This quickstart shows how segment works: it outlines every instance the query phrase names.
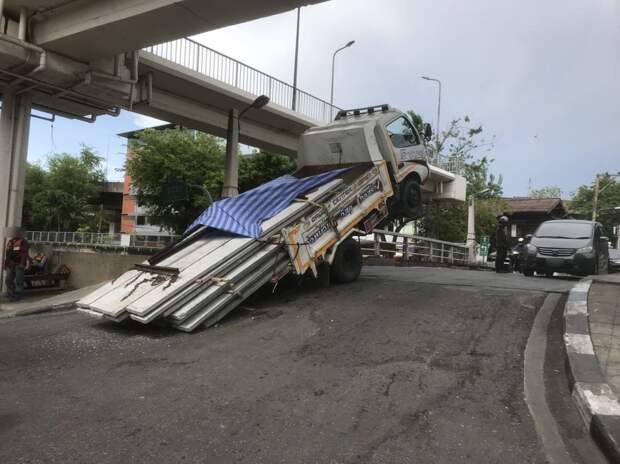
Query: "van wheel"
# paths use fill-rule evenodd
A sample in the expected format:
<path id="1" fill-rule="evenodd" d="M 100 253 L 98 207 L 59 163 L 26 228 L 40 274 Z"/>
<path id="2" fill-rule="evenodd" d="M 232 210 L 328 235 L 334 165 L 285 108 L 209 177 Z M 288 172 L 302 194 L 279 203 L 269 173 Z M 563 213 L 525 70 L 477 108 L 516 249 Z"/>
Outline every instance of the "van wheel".
<path id="1" fill-rule="evenodd" d="M 361 248 L 358 242 L 351 238 L 347 238 L 337 248 L 331 268 L 331 277 L 334 282 L 341 283 L 347 283 L 355 281 L 359 277 L 362 266 L 362 257 Z"/>
<path id="2" fill-rule="evenodd" d="M 419 182 L 414 177 L 410 177 L 402 184 L 400 192 L 400 207 L 404 216 L 413 220 L 421 217 L 424 215 L 424 211 L 421 188 Z"/>

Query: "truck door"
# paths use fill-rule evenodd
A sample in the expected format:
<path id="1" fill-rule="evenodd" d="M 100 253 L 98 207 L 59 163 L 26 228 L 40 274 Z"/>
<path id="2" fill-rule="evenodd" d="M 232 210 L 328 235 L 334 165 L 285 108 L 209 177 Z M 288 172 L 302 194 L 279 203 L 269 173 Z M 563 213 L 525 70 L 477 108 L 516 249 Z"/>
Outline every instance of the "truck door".
<path id="1" fill-rule="evenodd" d="M 399 163 L 416 159 L 421 160 L 426 160 L 426 149 L 418 133 L 408 119 L 403 116 L 401 116 L 386 125 L 386 131 L 400 159 L 397 160 Z"/>

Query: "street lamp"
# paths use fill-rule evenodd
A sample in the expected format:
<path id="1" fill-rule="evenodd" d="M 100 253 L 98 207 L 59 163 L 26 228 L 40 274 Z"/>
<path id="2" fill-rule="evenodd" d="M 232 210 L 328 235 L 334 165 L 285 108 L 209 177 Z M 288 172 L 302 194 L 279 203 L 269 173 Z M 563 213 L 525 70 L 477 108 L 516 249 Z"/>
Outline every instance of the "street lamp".
<path id="1" fill-rule="evenodd" d="M 294 67 L 293 94 L 292 103 L 292 110 L 296 111 L 297 101 L 298 64 L 299 47 L 300 25 L 300 17 L 301 7 L 297 7 L 297 17 L 296 40 L 295 50 Z"/>
<path id="2" fill-rule="evenodd" d="M 354 45 L 355 40 L 351 40 L 344 46 L 336 50 L 333 54 L 332 64 L 331 83 L 330 109 L 330 116 L 333 117 L 333 109 L 334 91 L 334 87 L 335 65 L 335 59 L 337 54 L 341 51 Z"/>
<path id="3" fill-rule="evenodd" d="M 474 250 L 476 241 L 475 240 L 475 198 L 479 196 L 489 192 L 491 190 L 488 188 L 484 189 L 484 190 L 471 194 L 469 199 L 468 216 L 467 239 L 466 244 L 469 250 L 469 259 L 470 263 L 474 263 Z"/>
<path id="4" fill-rule="evenodd" d="M 613 184 L 611 182 L 601 189 L 600 188 L 600 178 L 604 176 L 609 176 L 607 177 L 615 178 L 620 177 L 620 172 L 614 174 L 596 174 L 594 193 L 593 204 L 592 221 L 596 221 L 597 217 L 598 203 L 599 194 L 606 188 Z"/>
<path id="5" fill-rule="evenodd" d="M 438 84 L 438 98 L 437 115 L 436 138 L 437 150 L 439 150 L 439 137 L 440 119 L 441 99 L 442 85 L 440 79 L 433 78 L 426 76 L 421 76 L 422 79 L 435 82 Z"/>
<path id="6" fill-rule="evenodd" d="M 234 108 L 229 111 L 228 121 L 224 181 L 222 192 L 222 198 L 227 198 L 237 196 L 238 192 L 239 142 L 240 120 L 245 113 L 252 109 L 258 110 L 269 104 L 270 98 L 265 95 L 261 95 L 252 102 L 252 103 L 239 113 L 238 109 Z"/>

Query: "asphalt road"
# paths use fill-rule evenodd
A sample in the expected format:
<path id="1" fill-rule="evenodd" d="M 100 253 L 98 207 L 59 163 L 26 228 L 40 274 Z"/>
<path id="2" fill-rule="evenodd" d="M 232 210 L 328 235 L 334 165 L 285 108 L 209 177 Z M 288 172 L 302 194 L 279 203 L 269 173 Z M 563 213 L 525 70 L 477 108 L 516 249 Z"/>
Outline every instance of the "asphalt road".
<path id="1" fill-rule="evenodd" d="M 570 279 L 547 279 L 448 269 L 367 267 L 357 283 L 322 288 L 289 288 L 251 301 L 215 328 L 189 335 L 135 323 L 117 324 L 91 319 L 74 311 L 0 320 L 0 463 L 269 463 L 546 463 L 523 393 L 523 355 L 532 324 L 547 292 L 566 292 L 575 282 Z M 548 353 L 551 406 L 577 462 L 594 452 L 561 381 L 561 310 L 557 310 L 549 329 L 557 355 Z"/>

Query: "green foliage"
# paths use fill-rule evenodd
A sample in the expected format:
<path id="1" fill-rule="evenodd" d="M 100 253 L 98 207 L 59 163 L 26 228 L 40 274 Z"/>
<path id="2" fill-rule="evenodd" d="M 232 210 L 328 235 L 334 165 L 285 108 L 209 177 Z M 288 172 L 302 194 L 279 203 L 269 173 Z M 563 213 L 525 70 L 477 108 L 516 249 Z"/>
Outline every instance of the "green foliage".
<path id="1" fill-rule="evenodd" d="M 436 148 L 443 158 L 459 160 L 465 165 L 464 174 L 467 184 L 467 197 L 486 190 L 484 194 L 476 195 L 476 236 L 490 235 L 496 227 L 497 221 L 496 216 L 508 209 L 507 203 L 501 200 L 502 190 L 502 175 L 497 177 L 489 171 L 493 160 L 486 155 L 493 147 L 493 142 L 488 142 L 482 137 L 483 129 L 481 125 L 474 125 L 468 116 L 450 121 L 447 129 L 439 134 Z M 447 241 L 465 242 L 467 232 L 467 204 L 438 201 L 429 203 L 424 217 L 419 222 L 419 229 L 421 234 L 429 237 Z M 424 122 L 421 116 L 411 110 L 409 114 L 419 131 L 423 130 Z"/>
<path id="2" fill-rule="evenodd" d="M 125 167 L 137 190 L 139 203 L 147 207 L 149 216 L 151 222 L 180 233 L 210 204 L 210 197 L 215 201 L 219 199 L 222 191 L 225 154 L 221 141 L 213 136 L 194 131 L 177 128 L 160 131 L 149 129 L 141 132 L 131 146 L 133 154 L 126 162 Z M 240 156 L 239 167 L 239 183 L 241 192 L 255 187 L 265 182 L 294 170 L 295 164 L 288 156 L 260 151 L 250 155 Z M 169 203 L 163 200 L 166 187 L 179 182 L 184 183 L 190 187 L 191 194 L 189 201 Z"/>
<path id="3" fill-rule="evenodd" d="M 239 187 L 241 192 L 251 189 L 280 176 L 291 173 L 296 169 L 296 164 L 294 160 L 287 156 L 265 151 L 259 151 L 249 155 L 240 157 L 239 180 Z"/>
<path id="4" fill-rule="evenodd" d="M 605 234 L 612 239 L 613 235 L 613 227 L 620 222 L 620 214 L 613 208 L 620 207 L 620 182 L 616 181 L 612 176 L 601 176 L 599 183 L 599 192 L 597 214 L 597 220 L 602 223 L 605 229 Z M 569 212 L 572 216 L 584 219 L 591 219 L 592 215 L 594 200 L 594 184 L 581 186 L 568 203 Z"/>
<path id="5" fill-rule="evenodd" d="M 47 189 L 47 180 L 48 174 L 41 166 L 28 163 L 26 167 L 24 200 L 22 221 L 25 227 L 30 230 L 44 230 L 46 227 L 46 219 L 47 215 L 45 210 L 35 209 L 34 202 L 34 198 L 39 194 L 43 192 Z"/>
<path id="6" fill-rule="evenodd" d="M 98 196 L 105 178 L 101 165 L 102 159 L 88 147 L 83 146 L 79 155 L 75 156 L 65 153 L 53 155 L 47 162 L 47 171 L 36 165 L 28 165 L 26 173 L 26 181 L 24 207 L 24 224 L 28 229 L 61 230 L 97 230 L 100 220 L 96 204 Z"/>
<path id="7" fill-rule="evenodd" d="M 532 190 L 529 196 L 533 198 L 543 199 L 548 198 L 561 198 L 561 191 L 560 187 L 554 186 L 548 186 L 538 189 Z"/>

